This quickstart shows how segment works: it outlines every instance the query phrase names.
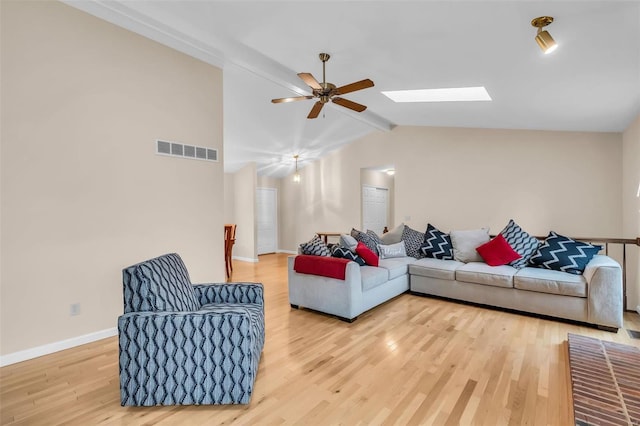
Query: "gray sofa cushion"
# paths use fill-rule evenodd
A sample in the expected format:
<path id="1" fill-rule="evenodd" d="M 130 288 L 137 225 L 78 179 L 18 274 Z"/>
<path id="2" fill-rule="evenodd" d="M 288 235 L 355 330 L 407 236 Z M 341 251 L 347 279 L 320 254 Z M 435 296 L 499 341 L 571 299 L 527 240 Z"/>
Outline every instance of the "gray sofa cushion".
<path id="1" fill-rule="evenodd" d="M 399 257 L 397 258 L 380 259 L 379 263 L 379 267 L 383 268 L 388 270 L 388 276 L 389 280 L 399 277 L 408 273 L 408 265 L 413 262 L 415 262 L 415 258 L 411 257 Z"/>
<path id="2" fill-rule="evenodd" d="M 581 275 L 576 275 L 563 272 L 538 268 L 528 267 L 518 271 L 514 278 L 514 287 L 518 289 L 546 293 L 587 298 L 587 285 L 585 277 Z"/>
<path id="3" fill-rule="evenodd" d="M 513 278 L 518 270 L 508 265 L 494 266 L 493 267 L 481 262 L 470 262 L 462 266 L 456 270 L 455 274 L 458 281 L 500 287 L 513 288 Z"/>
<path id="4" fill-rule="evenodd" d="M 445 260 L 429 258 L 424 258 L 414 262 L 414 263 L 409 266 L 409 274 L 441 279 L 451 280 L 455 280 L 455 271 L 459 268 L 464 265 L 464 263 L 456 260 Z"/>
<path id="5" fill-rule="evenodd" d="M 389 272 L 387 269 L 378 267 L 370 266 L 361 266 L 360 269 L 362 284 L 362 290 L 366 291 L 381 285 L 385 283 L 389 280 Z"/>

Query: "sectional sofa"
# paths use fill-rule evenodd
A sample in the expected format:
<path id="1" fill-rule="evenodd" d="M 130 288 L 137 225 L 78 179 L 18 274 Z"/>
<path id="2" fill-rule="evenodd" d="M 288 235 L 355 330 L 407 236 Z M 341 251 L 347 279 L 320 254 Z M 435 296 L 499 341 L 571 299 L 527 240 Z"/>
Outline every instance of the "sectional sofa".
<path id="1" fill-rule="evenodd" d="M 413 294 L 433 295 L 458 300 L 588 323 L 614 332 L 623 325 L 622 269 L 618 263 L 608 256 L 596 255 L 587 265 L 582 275 L 531 267 L 517 269 L 507 265 L 491 267 L 481 262 L 464 263 L 454 260 L 444 260 L 427 258 L 415 260 L 408 267 L 410 278 L 410 289 Z"/>
<path id="2" fill-rule="evenodd" d="M 355 262 L 347 262 L 344 280 L 322 276 L 296 272 L 294 265 L 296 256 L 289 256 L 288 261 L 288 284 L 290 305 L 294 308 L 304 307 L 336 316 L 344 320 L 351 322 L 364 312 L 409 290 L 409 284 L 408 265 L 417 260 L 412 257 L 406 257 L 390 259 L 381 259 L 378 267 L 366 265 L 362 266 Z M 321 262 L 326 261 L 326 257 L 318 256 L 316 261 Z"/>
<path id="3" fill-rule="evenodd" d="M 344 280 L 296 272 L 294 255 L 288 259 L 288 282 L 290 305 L 295 308 L 303 307 L 333 315 L 349 321 L 356 319 L 360 314 L 407 291 L 417 295 L 428 295 L 587 323 L 613 332 L 622 326 L 622 269 L 618 263 L 608 256 L 596 255 L 589 261 L 582 275 L 531 267 L 517 269 L 508 265 L 490 266 L 482 262 L 464 262 L 429 258 L 418 259 L 409 256 L 380 260 L 379 266 L 360 266 L 355 262 L 349 262 L 346 267 Z M 317 262 L 324 262 L 323 256 L 318 256 Z"/>

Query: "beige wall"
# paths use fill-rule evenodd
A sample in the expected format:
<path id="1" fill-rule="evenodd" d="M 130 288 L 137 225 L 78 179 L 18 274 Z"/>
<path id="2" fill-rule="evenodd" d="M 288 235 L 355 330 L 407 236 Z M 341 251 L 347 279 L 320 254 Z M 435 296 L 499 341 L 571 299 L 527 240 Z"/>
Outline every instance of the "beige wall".
<path id="1" fill-rule="evenodd" d="M 224 198 L 223 196 L 224 204 L 223 211 L 224 223 L 235 223 L 235 192 L 234 173 L 224 173 Z"/>
<path id="2" fill-rule="evenodd" d="M 248 261 L 257 261 L 256 226 L 256 199 L 257 173 L 255 163 L 250 163 L 234 174 L 233 181 L 234 223 L 237 224 L 235 244 L 233 248 L 233 257 Z"/>
<path id="3" fill-rule="evenodd" d="M 343 150 L 328 156 L 323 159 L 308 164 L 300 170 L 301 180 L 298 184 L 293 182 L 292 175 L 282 179 L 281 203 L 282 207 L 281 218 L 282 228 L 280 245 L 282 249 L 290 251 L 297 251 L 299 244 L 312 238 L 316 232 L 325 231 L 347 232 L 354 226 L 361 222 L 360 203 L 360 168 L 358 159 L 354 159 L 345 155 Z"/>
<path id="4" fill-rule="evenodd" d="M 530 233 L 546 235 L 550 229 L 572 236 L 620 236 L 622 232 L 621 172 L 622 134 L 509 130 L 436 128 L 401 126 L 390 132 L 375 132 L 322 159 L 308 165 L 301 171 L 302 181 L 298 186 L 283 178 L 283 223 L 291 224 L 283 235 L 283 248 L 293 250 L 300 242 L 308 240 L 318 230 L 347 231 L 360 221 L 360 169 L 390 164 L 395 165 L 395 222 L 401 222 L 422 231 L 429 221 L 444 231 L 487 226 L 498 233 L 511 217 Z"/>
<path id="5" fill-rule="evenodd" d="M 222 71 L 216 68 L 58 2 L 1 1 L 2 68 L 1 191 L 1 354 L 6 354 L 114 327 L 122 308 L 122 268 L 139 261 L 171 251 L 181 253 L 194 281 L 224 281 L 222 225 L 223 163 L 190 160 L 154 155 L 154 140 L 159 138 L 215 148 L 222 154 Z M 81 315 L 70 317 L 71 303 L 81 303 Z"/>
<path id="6" fill-rule="evenodd" d="M 623 134 L 622 170 L 623 178 L 622 200 L 623 206 L 623 237 L 628 238 L 635 238 L 640 237 L 640 198 L 637 193 L 640 189 L 640 114 Z M 638 247 L 629 246 L 628 251 L 627 262 L 629 273 L 627 283 L 627 295 L 628 309 L 640 309 L 640 251 Z"/>

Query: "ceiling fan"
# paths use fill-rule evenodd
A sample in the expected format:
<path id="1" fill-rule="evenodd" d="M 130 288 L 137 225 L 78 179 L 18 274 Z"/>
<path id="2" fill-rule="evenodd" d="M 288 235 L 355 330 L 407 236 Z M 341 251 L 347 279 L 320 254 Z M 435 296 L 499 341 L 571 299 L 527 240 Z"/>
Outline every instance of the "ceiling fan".
<path id="1" fill-rule="evenodd" d="M 307 118 L 312 119 L 317 118 L 324 105 L 331 101 L 343 107 L 359 112 L 364 111 L 367 107 L 361 104 L 337 96 L 375 86 L 371 79 L 366 79 L 339 87 L 331 83 L 326 82 L 325 73 L 325 65 L 331 56 L 326 53 L 320 53 L 319 57 L 323 64 L 323 80 L 320 84 L 311 73 L 299 73 L 297 74 L 312 90 L 313 95 L 302 96 L 274 99 L 272 99 L 271 103 L 283 103 L 316 98 L 319 99 L 312 108 Z"/>

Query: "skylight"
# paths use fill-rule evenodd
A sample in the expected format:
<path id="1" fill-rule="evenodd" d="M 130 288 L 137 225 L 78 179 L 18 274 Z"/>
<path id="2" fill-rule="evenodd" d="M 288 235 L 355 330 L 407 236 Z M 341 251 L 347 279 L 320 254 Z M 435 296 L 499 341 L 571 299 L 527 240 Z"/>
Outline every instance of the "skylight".
<path id="1" fill-rule="evenodd" d="M 429 89 L 391 91 L 382 91 L 381 93 L 388 97 L 395 102 L 443 102 L 466 101 L 490 101 L 492 100 L 485 88 L 481 86 L 479 87 L 451 88 Z"/>

